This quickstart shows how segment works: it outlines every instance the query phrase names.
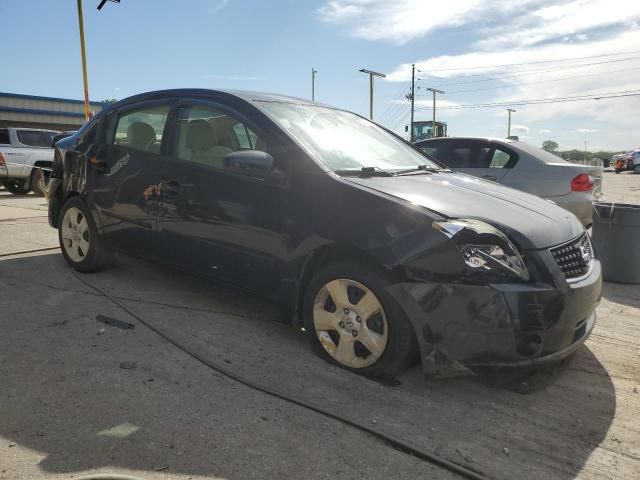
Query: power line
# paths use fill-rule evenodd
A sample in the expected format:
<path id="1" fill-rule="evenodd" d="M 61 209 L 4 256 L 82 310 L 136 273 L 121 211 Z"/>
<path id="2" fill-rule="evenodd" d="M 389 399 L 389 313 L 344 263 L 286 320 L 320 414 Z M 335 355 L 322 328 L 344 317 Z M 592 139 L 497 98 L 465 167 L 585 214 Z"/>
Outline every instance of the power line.
<path id="1" fill-rule="evenodd" d="M 385 123 L 384 120 L 389 118 L 390 116 L 395 115 L 395 112 L 400 104 L 396 103 L 390 103 L 384 111 L 381 116 L 381 123 Z M 401 99 L 404 99 L 407 92 L 409 88 L 411 81 L 409 81 L 402 85 L 401 85 L 399 89 L 395 90 L 391 96 L 394 98 L 401 96 Z"/>
<path id="2" fill-rule="evenodd" d="M 596 58 L 600 58 L 610 56 L 633 54 L 640 53 L 640 49 L 635 51 L 613 53 L 589 56 L 550 60 L 545 60 L 508 64 L 492 65 L 493 68 L 501 67 L 526 65 L 546 63 L 556 63 L 560 62 Z M 435 69 L 429 69 L 430 72 L 441 71 L 463 70 L 486 69 L 487 65 L 481 66 L 449 68 Z M 421 72 L 423 71 L 419 70 L 417 71 Z"/>
<path id="3" fill-rule="evenodd" d="M 525 105 L 571 102 L 589 100 L 601 100 L 613 98 L 640 96 L 640 90 L 628 90 L 617 92 L 599 93 L 542 99 L 536 99 L 509 101 L 480 104 L 471 104 L 455 105 L 439 107 L 439 109 L 454 110 L 472 108 L 486 108 Z M 420 107 L 415 110 L 431 110 L 431 107 Z"/>
<path id="4" fill-rule="evenodd" d="M 611 71 L 594 73 L 588 74 L 576 75 L 560 78 L 558 79 L 542 80 L 534 82 L 528 82 L 516 83 L 508 85 L 502 85 L 473 89 L 468 89 L 449 91 L 450 94 L 457 93 L 472 92 L 513 87 L 524 85 L 531 85 L 543 83 L 549 83 L 587 77 L 613 74 L 622 72 L 638 70 L 640 67 L 634 67 L 632 68 L 615 70 Z"/>
<path id="5" fill-rule="evenodd" d="M 501 79 L 541 74 L 563 70 L 566 70 L 610 63 L 636 60 L 640 58 L 639 56 L 620 59 L 583 64 L 549 68 L 524 70 L 513 73 L 508 73 L 501 75 L 486 78 L 482 79 L 459 82 L 447 82 L 434 85 L 438 87 L 467 84 L 497 80 L 501 80 Z M 478 74 L 474 75 L 462 76 L 462 78 L 473 76 L 486 76 L 487 74 Z"/>

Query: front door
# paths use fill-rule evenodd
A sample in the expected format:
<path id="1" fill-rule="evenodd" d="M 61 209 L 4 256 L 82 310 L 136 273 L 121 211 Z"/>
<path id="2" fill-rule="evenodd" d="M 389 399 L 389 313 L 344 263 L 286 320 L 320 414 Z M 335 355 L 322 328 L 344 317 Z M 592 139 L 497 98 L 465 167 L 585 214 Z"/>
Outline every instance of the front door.
<path id="1" fill-rule="evenodd" d="M 225 170 L 224 157 L 227 153 L 248 149 L 269 151 L 265 133 L 244 116 L 222 105 L 193 101 L 183 103 L 178 109 L 172 128 L 171 156 L 163 165 L 159 186 L 158 231 L 167 259 L 215 278 L 270 295 L 278 284 L 282 263 L 287 255 L 287 240 L 283 225 L 287 209 L 288 188 L 284 176 L 277 182 L 268 179 L 251 177 Z M 276 158 L 276 168 L 282 168 L 282 162 Z"/>
<path id="2" fill-rule="evenodd" d="M 169 102 L 145 102 L 115 112 L 105 119 L 103 130 L 104 142 L 99 144 L 91 158 L 94 171 L 93 176 L 93 201 L 100 217 L 102 235 L 108 242 L 121 249 L 153 255 L 157 252 L 156 225 L 157 189 L 164 146 L 164 133 L 170 108 Z"/>

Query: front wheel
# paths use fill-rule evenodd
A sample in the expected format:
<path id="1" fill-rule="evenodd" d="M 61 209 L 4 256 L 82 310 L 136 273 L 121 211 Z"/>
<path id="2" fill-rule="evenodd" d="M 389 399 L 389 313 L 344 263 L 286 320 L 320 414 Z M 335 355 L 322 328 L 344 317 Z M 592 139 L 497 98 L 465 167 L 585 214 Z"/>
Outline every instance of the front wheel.
<path id="1" fill-rule="evenodd" d="M 111 253 L 104 245 L 102 238 L 98 234 L 97 228 L 89 209 L 80 197 L 72 197 L 62 207 L 58 232 L 59 236 L 59 241 L 63 255 L 68 264 L 79 272 L 88 273 L 99 271 L 110 259 Z"/>
<path id="2" fill-rule="evenodd" d="M 322 269 L 312 278 L 305 294 L 304 307 L 305 329 L 317 353 L 330 362 L 357 373 L 372 376 L 397 375 L 408 366 L 415 349 L 415 339 L 413 329 L 403 310 L 385 289 L 390 283 L 384 273 L 358 264 L 337 264 Z"/>
<path id="3" fill-rule="evenodd" d="M 636 165 L 635 165 L 634 169 L 634 173 L 636 174 L 640 174 L 640 164 Z"/>
<path id="4" fill-rule="evenodd" d="M 2 180 L 1 182 L 5 189 L 11 193 L 15 195 L 25 195 L 30 192 L 30 187 L 25 187 L 26 183 L 25 179 L 11 179 L 7 180 Z"/>

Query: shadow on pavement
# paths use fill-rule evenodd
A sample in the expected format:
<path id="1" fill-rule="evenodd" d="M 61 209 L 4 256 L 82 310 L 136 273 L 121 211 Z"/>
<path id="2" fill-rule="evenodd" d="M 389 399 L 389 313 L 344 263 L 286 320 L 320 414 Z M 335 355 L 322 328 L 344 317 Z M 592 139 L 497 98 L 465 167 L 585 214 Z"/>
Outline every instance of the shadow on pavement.
<path id="1" fill-rule="evenodd" d="M 618 304 L 639 308 L 640 308 L 640 287 L 639 285 L 604 282 L 603 287 L 602 296 L 611 302 Z"/>
<path id="2" fill-rule="evenodd" d="M 64 473 L 106 467 L 151 471 L 167 467 L 169 472 L 234 478 L 353 478 L 356 471 L 364 478 L 433 478 L 426 465 L 342 424 L 246 388 L 211 371 L 163 341 L 73 277 L 58 254 L 0 261 L 0 276 L 3 292 L 0 349 L 0 436 L 47 455 L 38 466 L 47 472 Z M 574 478 L 606 435 L 616 410 L 616 395 L 607 371 L 588 348 L 580 349 L 573 361 L 515 379 L 529 384 L 525 392 L 493 387 L 474 376 L 425 381 L 418 366 L 403 374 L 397 387 L 388 387 L 331 366 L 312 354 L 300 332 L 278 322 L 276 309 L 254 298 L 221 288 L 183 274 L 127 258 L 105 272 L 83 277 L 118 298 L 137 314 L 207 358 L 255 380 L 363 422 L 496 478 Z M 135 328 L 117 328 L 118 322 L 134 323 Z"/>

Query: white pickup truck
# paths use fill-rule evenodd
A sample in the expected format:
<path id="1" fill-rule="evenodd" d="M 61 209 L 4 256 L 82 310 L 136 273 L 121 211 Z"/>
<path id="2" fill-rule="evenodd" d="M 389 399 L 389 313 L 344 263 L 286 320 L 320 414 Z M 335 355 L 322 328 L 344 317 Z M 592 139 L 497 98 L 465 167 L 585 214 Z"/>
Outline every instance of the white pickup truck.
<path id="1" fill-rule="evenodd" d="M 37 194 L 43 195 L 49 170 L 53 164 L 54 151 L 52 147 L 52 141 L 54 136 L 61 133 L 57 131 L 26 128 L 0 128 L 0 183 L 5 189 L 14 194 L 21 195 L 33 191 Z"/>

